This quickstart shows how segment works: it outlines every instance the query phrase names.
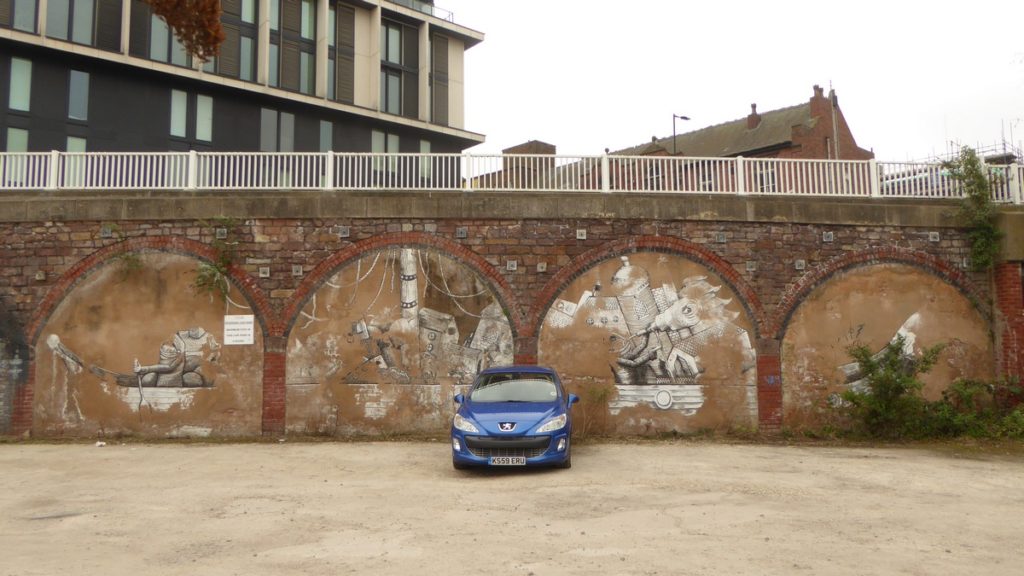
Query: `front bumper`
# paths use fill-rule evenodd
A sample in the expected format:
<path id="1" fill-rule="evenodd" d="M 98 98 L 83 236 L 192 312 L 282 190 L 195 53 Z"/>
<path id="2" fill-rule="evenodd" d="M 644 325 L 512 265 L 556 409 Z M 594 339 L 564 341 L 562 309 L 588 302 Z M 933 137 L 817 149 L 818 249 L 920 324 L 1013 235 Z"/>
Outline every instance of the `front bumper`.
<path id="1" fill-rule="evenodd" d="M 551 434 L 531 436 L 493 436 L 474 434 L 466 434 L 454 429 L 451 434 L 453 462 L 469 466 L 489 466 L 491 457 L 524 457 L 527 466 L 551 466 L 565 463 L 569 456 L 569 434 L 564 430 Z"/>

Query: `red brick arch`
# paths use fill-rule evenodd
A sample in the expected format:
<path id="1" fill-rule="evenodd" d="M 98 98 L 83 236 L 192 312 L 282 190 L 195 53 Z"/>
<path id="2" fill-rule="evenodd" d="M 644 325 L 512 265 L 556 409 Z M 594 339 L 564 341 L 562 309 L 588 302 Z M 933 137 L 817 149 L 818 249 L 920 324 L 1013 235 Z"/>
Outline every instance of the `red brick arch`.
<path id="1" fill-rule="evenodd" d="M 836 274 L 849 269 L 881 264 L 901 264 L 916 267 L 939 277 L 957 289 L 973 302 L 984 302 L 986 297 L 965 273 L 952 264 L 934 256 L 920 251 L 895 247 L 869 249 L 844 254 L 815 267 L 802 276 L 782 297 L 766 328 L 765 335 L 781 341 L 792 315 L 807 296 L 815 289 L 826 282 Z M 990 320 L 989 315 L 985 310 L 979 310 L 986 319 Z"/>
<path id="2" fill-rule="evenodd" d="M 74 285 L 94 270 L 116 257 L 127 253 L 152 251 L 178 254 L 212 262 L 217 260 L 217 251 L 211 246 L 197 241 L 175 236 L 154 236 L 150 237 L 129 238 L 102 248 L 79 261 L 61 275 L 42 300 L 31 317 L 25 332 L 30 356 L 34 357 L 35 347 L 40 333 L 46 321 L 60 304 L 74 289 Z M 230 282 L 239 289 L 253 309 L 266 337 L 268 327 L 274 322 L 275 316 L 264 293 L 260 291 L 251 277 L 240 267 L 233 265 L 228 269 Z M 31 429 L 35 378 L 35 358 L 29 363 L 29 371 L 25 385 L 18 388 L 15 395 L 12 419 L 12 433 L 21 435 Z"/>
<path id="3" fill-rule="evenodd" d="M 534 300 L 528 316 L 528 331 L 522 334 L 536 338 L 545 314 L 555 300 L 568 286 L 571 282 L 595 266 L 611 258 L 645 251 L 671 253 L 686 257 L 707 267 L 729 285 L 752 320 L 755 337 L 762 332 L 762 325 L 765 314 L 761 303 L 753 289 L 732 265 L 707 248 L 676 237 L 664 236 L 637 236 L 616 241 L 594 248 L 580 255 L 568 265 L 560 269 L 549 281 Z"/>
<path id="4" fill-rule="evenodd" d="M 522 314 L 510 285 L 496 268 L 479 255 L 462 245 L 437 235 L 419 232 L 406 232 L 380 235 L 354 243 L 336 252 L 316 266 L 303 280 L 282 310 L 279 321 L 272 331 L 275 335 L 287 336 L 298 317 L 301 310 L 309 299 L 323 283 L 341 267 L 365 254 L 388 248 L 399 247 L 411 247 L 430 248 L 449 255 L 481 276 L 492 289 L 509 318 L 514 336 L 523 330 Z"/>
<path id="5" fill-rule="evenodd" d="M 112 259 L 124 254 L 149 251 L 174 253 L 212 262 L 217 260 L 217 252 L 212 246 L 197 241 L 175 236 L 154 236 L 150 237 L 129 238 L 102 248 L 79 261 L 60 276 L 40 303 L 31 317 L 26 330 L 27 339 L 33 349 L 45 322 L 78 282 L 92 271 Z M 266 296 L 256 285 L 254 280 L 240 266 L 234 265 L 228 269 L 230 282 L 238 288 L 254 310 L 265 335 L 275 319 L 275 315 Z"/>

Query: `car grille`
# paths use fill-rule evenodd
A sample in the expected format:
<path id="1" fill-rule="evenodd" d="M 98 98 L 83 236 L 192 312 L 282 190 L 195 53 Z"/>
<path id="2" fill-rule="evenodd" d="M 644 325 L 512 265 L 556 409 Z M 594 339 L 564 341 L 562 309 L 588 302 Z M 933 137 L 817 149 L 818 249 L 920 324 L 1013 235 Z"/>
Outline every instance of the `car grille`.
<path id="1" fill-rule="evenodd" d="M 546 452 L 550 444 L 550 436 L 523 438 L 507 438 L 473 437 L 466 437 L 466 446 L 472 454 L 480 458 L 503 457 L 523 457 L 530 458 L 540 456 Z"/>

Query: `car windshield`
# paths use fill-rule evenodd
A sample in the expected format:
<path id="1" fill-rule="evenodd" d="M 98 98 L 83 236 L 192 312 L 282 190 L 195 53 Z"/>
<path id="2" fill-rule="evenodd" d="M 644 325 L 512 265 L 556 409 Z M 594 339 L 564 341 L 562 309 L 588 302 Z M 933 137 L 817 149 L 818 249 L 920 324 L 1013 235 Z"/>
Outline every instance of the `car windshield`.
<path id="1" fill-rule="evenodd" d="M 491 403 L 502 402 L 551 402 L 557 399 L 558 394 L 556 386 L 549 375 L 532 373 L 496 373 L 482 376 L 473 389 L 470 396 L 471 400 L 475 402 Z"/>

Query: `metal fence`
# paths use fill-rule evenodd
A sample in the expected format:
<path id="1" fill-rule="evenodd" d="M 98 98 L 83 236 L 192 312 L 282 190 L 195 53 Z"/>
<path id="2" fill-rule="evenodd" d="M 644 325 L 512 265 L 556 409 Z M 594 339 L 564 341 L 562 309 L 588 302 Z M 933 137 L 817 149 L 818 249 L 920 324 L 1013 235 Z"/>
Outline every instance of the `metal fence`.
<path id="1" fill-rule="evenodd" d="M 0 191 L 35 190 L 321 190 L 569 192 L 730 194 L 888 198 L 946 199 L 961 197 L 960 185 L 942 164 L 894 162 L 644 156 L 608 156 L 324 153 L 177 152 L 173 153 L 0 153 Z M 1023 203 L 1024 165 L 986 165 L 992 185 L 992 199 L 1001 203 Z"/>

